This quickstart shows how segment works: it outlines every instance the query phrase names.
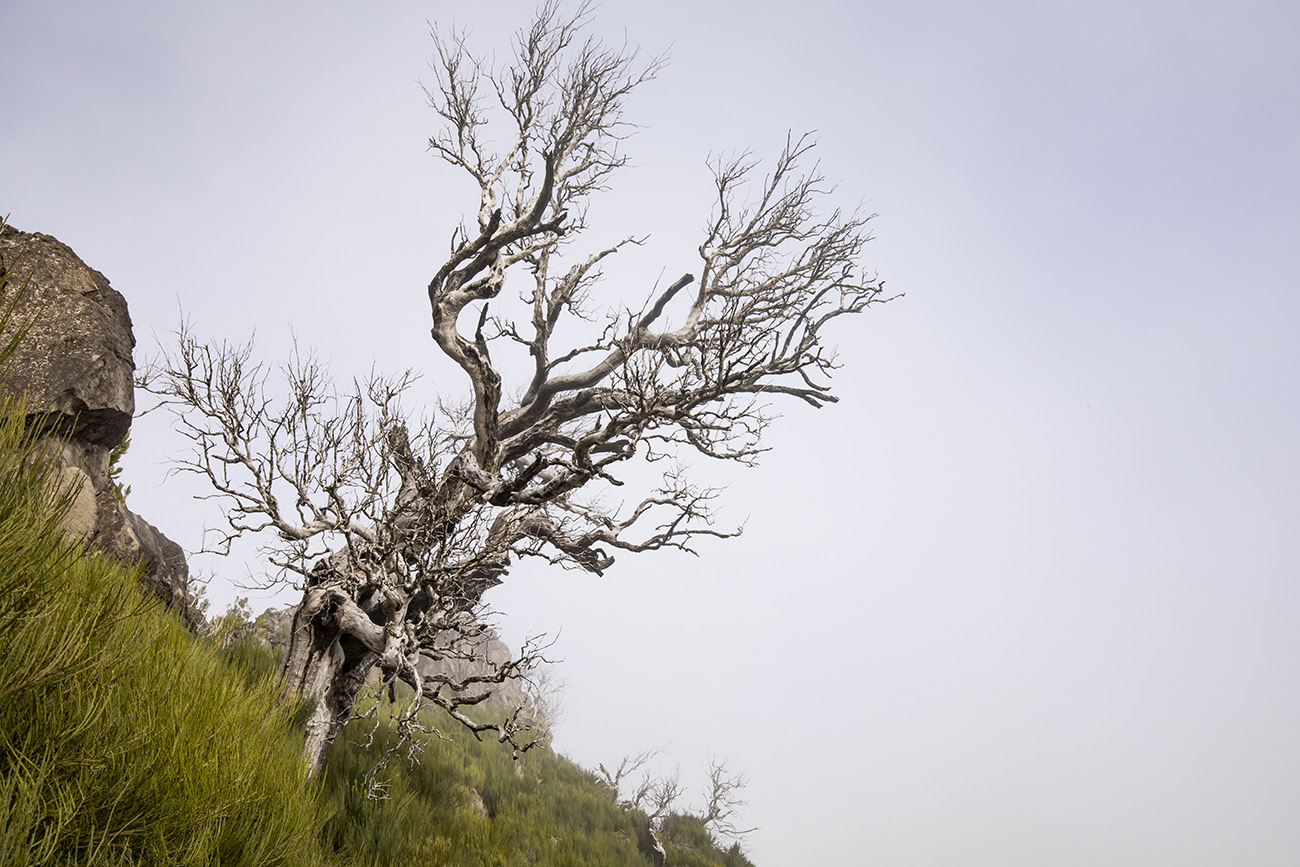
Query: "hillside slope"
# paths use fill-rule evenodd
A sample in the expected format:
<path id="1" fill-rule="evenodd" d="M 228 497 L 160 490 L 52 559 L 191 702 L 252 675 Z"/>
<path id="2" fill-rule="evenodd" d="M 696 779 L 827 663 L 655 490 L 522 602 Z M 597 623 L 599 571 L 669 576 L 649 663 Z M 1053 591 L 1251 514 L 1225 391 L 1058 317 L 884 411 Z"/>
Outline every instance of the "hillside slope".
<path id="1" fill-rule="evenodd" d="M 49 426 L 33 424 L 26 398 L 0 390 L 0 867 L 151 865 L 246 867 L 388 865 L 521 865 L 751 867 L 738 848 L 719 850 L 697 818 L 668 816 L 661 832 L 667 859 L 656 859 L 644 813 L 619 807 L 594 775 L 540 746 L 516 762 L 500 744 L 481 742 L 462 729 L 435 730 L 447 718 L 425 718 L 427 731 L 374 781 L 385 797 L 375 801 L 367 777 L 392 743 L 385 719 L 392 708 L 371 697 L 372 716 L 351 721 L 330 749 L 323 781 L 307 781 L 300 708 L 279 701 L 276 652 L 249 640 L 224 649 L 195 635 L 181 580 L 177 594 L 141 583 L 141 572 L 160 569 L 156 558 L 128 566 L 67 521 L 85 484 L 60 461 L 68 447 L 49 448 Z M 24 331 L 10 326 L 17 292 L 0 266 L 0 381 Z"/>

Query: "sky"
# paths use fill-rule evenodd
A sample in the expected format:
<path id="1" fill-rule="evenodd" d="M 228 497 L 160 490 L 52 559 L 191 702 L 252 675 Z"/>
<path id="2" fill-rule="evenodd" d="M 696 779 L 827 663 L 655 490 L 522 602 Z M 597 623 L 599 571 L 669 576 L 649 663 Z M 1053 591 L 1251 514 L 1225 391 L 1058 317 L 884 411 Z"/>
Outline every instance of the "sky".
<path id="1" fill-rule="evenodd" d="M 837 328 L 839 404 L 820 410 L 784 405 L 758 469 L 696 465 L 701 476 L 728 486 L 723 519 L 746 524 L 741 538 L 700 544 L 699 555 L 626 555 L 603 579 L 527 565 L 489 594 L 507 639 L 558 632 L 556 676 L 565 683 L 556 747 L 588 767 L 662 745 L 662 773 L 679 765 L 698 802 L 703 765 L 718 756 L 748 773 L 745 847 L 757 865 L 845 864 L 877 867 L 1294 864 L 1300 861 L 1300 398 L 1300 259 L 1300 6 L 1286 2 L 815 2 L 604 2 L 592 32 L 671 59 L 630 103 L 632 161 L 592 217 L 611 238 L 649 232 L 651 243 L 608 277 L 614 294 L 690 269 L 709 205 L 708 156 L 742 150 L 774 157 L 789 132 L 815 131 L 837 202 L 878 214 L 864 263 L 901 297 Z M 429 22 L 464 24 L 485 49 L 506 56 L 508 32 L 530 18 L 530 2 L 79 2 L 7 0 L 0 147 L 0 215 L 64 241 L 129 299 L 141 359 L 167 341 L 183 314 L 213 338 L 256 338 L 267 359 L 284 358 L 293 339 L 318 348 L 341 377 L 415 367 L 432 394 L 465 390 L 428 338 L 426 287 L 453 228 L 477 203 L 424 147 L 436 124 L 418 83 L 431 81 Z M 186 442 L 159 413 L 138 419 L 125 470 L 134 508 L 191 551 L 221 515 L 188 481 L 164 475 Z M 193 560 L 219 608 L 257 564 Z M 254 596 L 254 609 L 291 600 Z"/>

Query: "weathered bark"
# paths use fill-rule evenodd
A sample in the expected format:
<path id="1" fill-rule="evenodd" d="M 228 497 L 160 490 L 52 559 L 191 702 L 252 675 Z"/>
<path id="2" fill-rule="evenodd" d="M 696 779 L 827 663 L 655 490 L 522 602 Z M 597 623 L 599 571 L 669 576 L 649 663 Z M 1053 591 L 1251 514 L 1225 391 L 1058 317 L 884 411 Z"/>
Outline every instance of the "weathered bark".
<path id="1" fill-rule="evenodd" d="M 305 754 L 313 777 L 323 768 L 325 754 L 338 732 L 351 716 L 355 701 L 379 655 L 350 633 L 355 630 L 373 638 L 373 630 L 367 630 L 356 621 L 357 612 L 340 603 L 328 589 L 309 587 L 293 618 L 287 647 L 281 670 L 282 689 L 286 697 L 310 702 L 314 705 L 306 723 Z"/>

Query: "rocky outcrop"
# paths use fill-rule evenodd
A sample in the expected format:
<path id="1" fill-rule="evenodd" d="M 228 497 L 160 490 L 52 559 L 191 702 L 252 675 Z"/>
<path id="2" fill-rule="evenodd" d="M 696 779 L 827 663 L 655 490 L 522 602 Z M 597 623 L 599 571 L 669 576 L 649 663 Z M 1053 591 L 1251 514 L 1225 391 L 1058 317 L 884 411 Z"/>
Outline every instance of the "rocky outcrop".
<path id="1" fill-rule="evenodd" d="M 15 354 L 8 389 L 28 394 L 29 422 L 65 436 L 84 454 L 78 455 L 98 488 L 106 475 L 108 451 L 126 436 L 134 410 L 132 351 L 135 343 L 126 301 L 102 274 L 86 266 L 70 248 L 48 235 L 23 233 L 7 226 L 0 235 L 0 258 L 9 273 L 8 290 L 24 289 L 15 317 L 22 322 L 38 309 L 42 311 Z"/>
<path id="2" fill-rule="evenodd" d="M 462 638 L 456 652 L 438 654 L 439 658 L 424 656 L 420 658 L 417 668 L 423 676 L 445 675 L 456 681 L 462 681 L 475 676 L 491 676 L 496 669 L 510 662 L 514 655 L 506 644 L 492 634 L 475 640 L 473 644 L 466 644 Z M 491 693 L 490 703 L 498 705 L 502 711 L 510 712 L 519 707 L 527 708 L 530 704 L 523 682 L 516 678 L 510 678 L 499 684 L 475 688 L 474 692 L 487 691 Z M 451 634 L 444 634 L 451 640 Z"/>
<path id="3" fill-rule="evenodd" d="M 198 618 L 188 601 L 188 568 L 181 548 L 118 500 L 110 474 L 110 453 L 127 436 L 134 411 L 134 337 L 126 300 L 99 271 L 89 268 L 68 246 L 48 235 L 21 232 L 5 225 L 0 231 L 0 270 L 7 275 L 4 304 L 22 292 L 2 340 L 7 341 L 21 322 L 32 325 L 13 356 L 3 388 L 13 394 L 26 394 L 27 424 L 60 459 L 64 484 L 73 490 L 74 503 L 65 520 L 66 532 L 84 540 L 89 547 L 142 566 L 146 585 L 195 626 Z"/>
<path id="4" fill-rule="evenodd" d="M 421 657 L 418 668 L 423 675 L 445 674 L 456 680 L 463 680 L 470 676 L 490 674 L 493 668 L 509 661 L 513 657 L 508 646 L 492 634 L 456 657 L 446 656 L 436 659 Z M 537 707 L 521 679 L 511 678 L 500 684 L 482 687 L 492 695 L 483 705 L 502 714 L 510 714 L 522 707 L 521 718 L 543 739 L 549 738 L 550 724 L 541 708 Z M 267 608 L 233 638 L 246 637 L 267 645 L 283 655 L 287 647 L 296 606 L 292 605 L 282 608 Z M 378 678 L 378 668 L 371 675 Z"/>

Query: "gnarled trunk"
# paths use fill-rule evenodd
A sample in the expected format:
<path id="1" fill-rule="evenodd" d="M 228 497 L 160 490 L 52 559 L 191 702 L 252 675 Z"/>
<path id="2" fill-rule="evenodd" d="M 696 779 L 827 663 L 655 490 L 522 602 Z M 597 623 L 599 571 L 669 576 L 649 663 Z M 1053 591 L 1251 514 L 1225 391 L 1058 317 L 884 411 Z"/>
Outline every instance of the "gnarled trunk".
<path id="1" fill-rule="evenodd" d="M 281 673 L 282 695 L 313 702 L 314 706 L 306 722 L 305 755 L 309 765 L 309 775 L 316 776 L 323 769 L 325 754 L 338 732 L 350 717 L 356 697 L 379 657 L 377 653 L 349 632 L 350 612 L 338 604 L 329 591 L 319 587 L 308 587 L 294 617 Z"/>

